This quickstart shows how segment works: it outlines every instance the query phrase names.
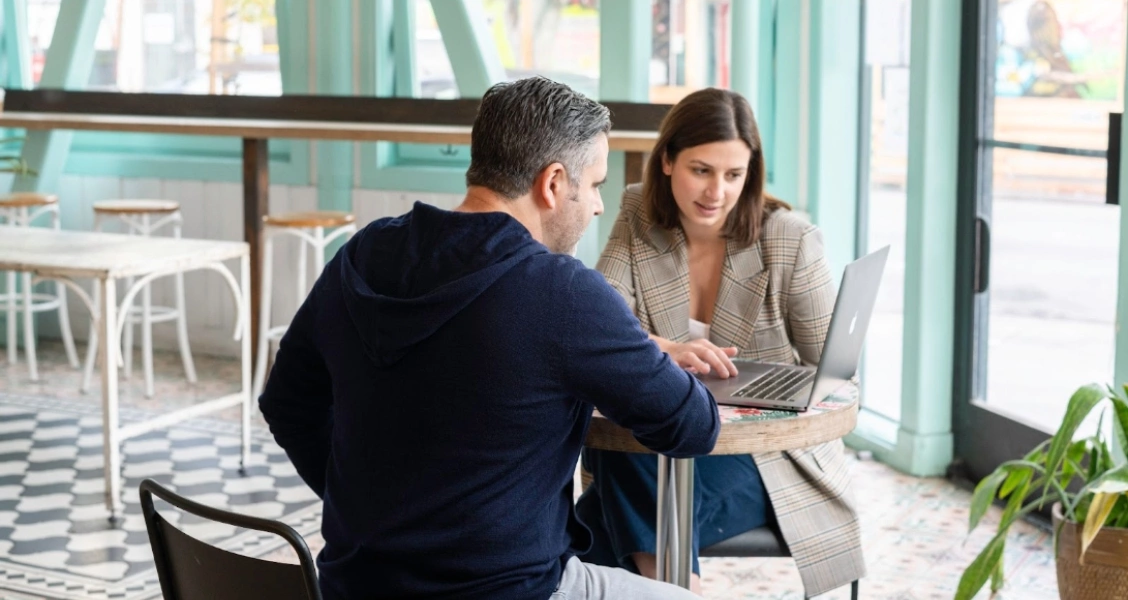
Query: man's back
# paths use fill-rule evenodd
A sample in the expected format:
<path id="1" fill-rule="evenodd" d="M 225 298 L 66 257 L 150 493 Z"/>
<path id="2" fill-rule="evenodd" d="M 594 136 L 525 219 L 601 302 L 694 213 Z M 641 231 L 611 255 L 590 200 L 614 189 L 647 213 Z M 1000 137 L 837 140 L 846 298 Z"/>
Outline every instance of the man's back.
<path id="1" fill-rule="evenodd" d="M 556 587 L 573 547 L 583 552 L 591 541 L 572 510 L 572 475 L 593 406 L 634 430 L 644 444 L 675 456 L 709 452 L 717 434 L 715 405 L 693 378 L 671 365 L 646 337 L 626 307 L 598 275 L 569 257 L 548 253 L 521 225 L 503 213 L 461 214 L 418 205 L 412 213 L 365 227 L 330 263 L 284 339 L 260 405 L 272 429 L 306 481 L 325 499 L 325 548 L 318 560 L 327 597 L 547 598 Z"/>

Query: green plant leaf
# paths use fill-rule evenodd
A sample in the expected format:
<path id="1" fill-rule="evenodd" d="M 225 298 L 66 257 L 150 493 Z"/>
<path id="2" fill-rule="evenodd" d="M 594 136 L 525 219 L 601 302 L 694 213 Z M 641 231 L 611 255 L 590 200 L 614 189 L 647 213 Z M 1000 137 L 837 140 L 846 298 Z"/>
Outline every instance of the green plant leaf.
<path id="1" fill-rule="evenodd" d="M 999 525 L 1001 531 L 1004 527 L 1008 527 L 1009 523 L 1013 521 L 1014 517 L 1022 507 L 1023 502 L 1029 494 L 1032 483 L 1030 478 L 1026 478 L 1009 499 L 1005 508 Z"/>
<path id="2" fill-rule="evenodd" d="M 999 564 L 1002 560 L 1006 536 L 1005 531 L 995 535 L 968 567 L 961 577 L 954 600 L 971 600 L 980 590 L 997 569 Z"/>
<path id="3" fill-rule="evenodd" d="M 1043 474 L 1045 471 L 1044 467 L 1036 462 L 1024 459 L 1025 460 L 1014 460 L 1005 462 L 996 469 L 1005 471 L 1009 474 L 998 492 L 998 498 L 1007 498 L 1013 490 L 1024 482 L 1028 482 L 1035 473 Z"/>
<path id="4" fill-rule="evenodd" d="M 1119 397 L 1112 397 L 1112 404 L 1115 417 L 1112 421 L 1112 437 L 1110 441 L 1110 447 L 1113 454 L 1113 462 L 1117 467 L 1128 463 L 1128 402 Z"/>
<path id="5" fill-rule="evenodd" d="M 1090 493 L 1119 494 L 1128 492 L 1128 464 L 1109 470 L 1088 484 L 1080 493 Z"/>
<path id="6" fill-rule="evenodd" d="M 1113 510 L 1106 525 L 1119 528 L 1128 528 L 1128 494 L 1121 496 Z"/>
<path id="7" fill-rule="evenodd" d="M 1024 483 L 1028 483 L 1033 475 L 1033 471 L 1028 468 L 1018 468 L 1010 471 L 1006 479 L 1003 483 L 998 493 L 998 498 L 1006 499 L 1016 489 Z"/>
<path id="8" fill-rule="evenodd" d="M 969 514 L 969 534 L 977 526 L 995 498 L 1000 486 L 1009 475 L 1007 470 L 999 468 L 980 481 L 973 493 Z"/>
<path id="9" fill-rule="evenodd" d="M 1109 396 L 1106 391 L 1096 384 L 1089 384 L 1078 389 L 1071 397 L 1061 424 L 1051 441 L 1046 461 L 1048 473 L 1056 473 L 1061 466 L 1069 446 L 1072 442 L 1077 429 L 1096 405 Z"/>
<path id="10" fill-rule="evenodd" d="M 1004 560 L 999 560 L 995 568 L 992 572 L 990 589 L 993 595 L 999 592 L 1002 588 L 1005 582 L 1004 567 Z M 1001 556 L 1005 554 L 1005 542 L 1004 544 L 1004 551 L 1000 553 Z"/>

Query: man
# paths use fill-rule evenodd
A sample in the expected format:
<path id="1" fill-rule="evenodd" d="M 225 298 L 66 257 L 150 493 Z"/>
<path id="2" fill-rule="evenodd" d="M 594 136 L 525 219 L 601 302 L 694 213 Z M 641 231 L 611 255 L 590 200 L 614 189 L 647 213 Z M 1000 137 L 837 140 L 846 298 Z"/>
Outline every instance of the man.
<path id="1" fill-rule="evenodd" d="M 590 532 L 574 517 L 573 473 L 594 405 L 652 450 L 678 457 L 709 453 L 719 432 L 718 409 L 706 389 L 656 349 L 622 300 L 597 273 L 569 256 L 593 216 L 603 212 L 599 188 L 607 176 L 608 109 L 548 79 L 534 78 L 494 86 L 484 95 L 472 132 L 472 158 L 464 201 L 453 213 L 417 203 L 407 215 L 375 221 L 356 234 L 330 262 L 284 336 L 260 405 L 269 427 L 307 484 L 324 500 L 323 535 L 327 544 L 317 559 L 325 598 L 564 599 L 696 598 L 687 591 L 614 569 L 585 565 L 573 556 L 590 547 Z"/>

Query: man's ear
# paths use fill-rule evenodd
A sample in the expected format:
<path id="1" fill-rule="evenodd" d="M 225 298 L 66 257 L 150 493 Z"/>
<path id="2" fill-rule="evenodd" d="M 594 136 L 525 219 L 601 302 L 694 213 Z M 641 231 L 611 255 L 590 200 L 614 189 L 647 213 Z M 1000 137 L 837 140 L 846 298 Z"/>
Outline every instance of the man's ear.
<path id="1" fill-rule="evenodd" d="M 564 199 L 567 174 L 562 163 L 556 162 L 549 165 L 540 171 L 534 181 L 534 199 L 538 206 L 551 210 L 555 209 L 558 203 Z"/>

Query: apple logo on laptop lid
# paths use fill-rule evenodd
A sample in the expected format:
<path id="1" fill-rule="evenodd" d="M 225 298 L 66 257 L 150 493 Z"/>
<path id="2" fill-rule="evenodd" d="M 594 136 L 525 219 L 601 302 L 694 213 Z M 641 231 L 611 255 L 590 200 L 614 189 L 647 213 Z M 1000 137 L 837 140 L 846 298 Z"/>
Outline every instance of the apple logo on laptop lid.
<path id="1" fill-rule="evenodd" d="M 856 327 L 858 313 L 855 313 L 852 318 L 849 327 L 849 335 L 853 335 Z"/>

